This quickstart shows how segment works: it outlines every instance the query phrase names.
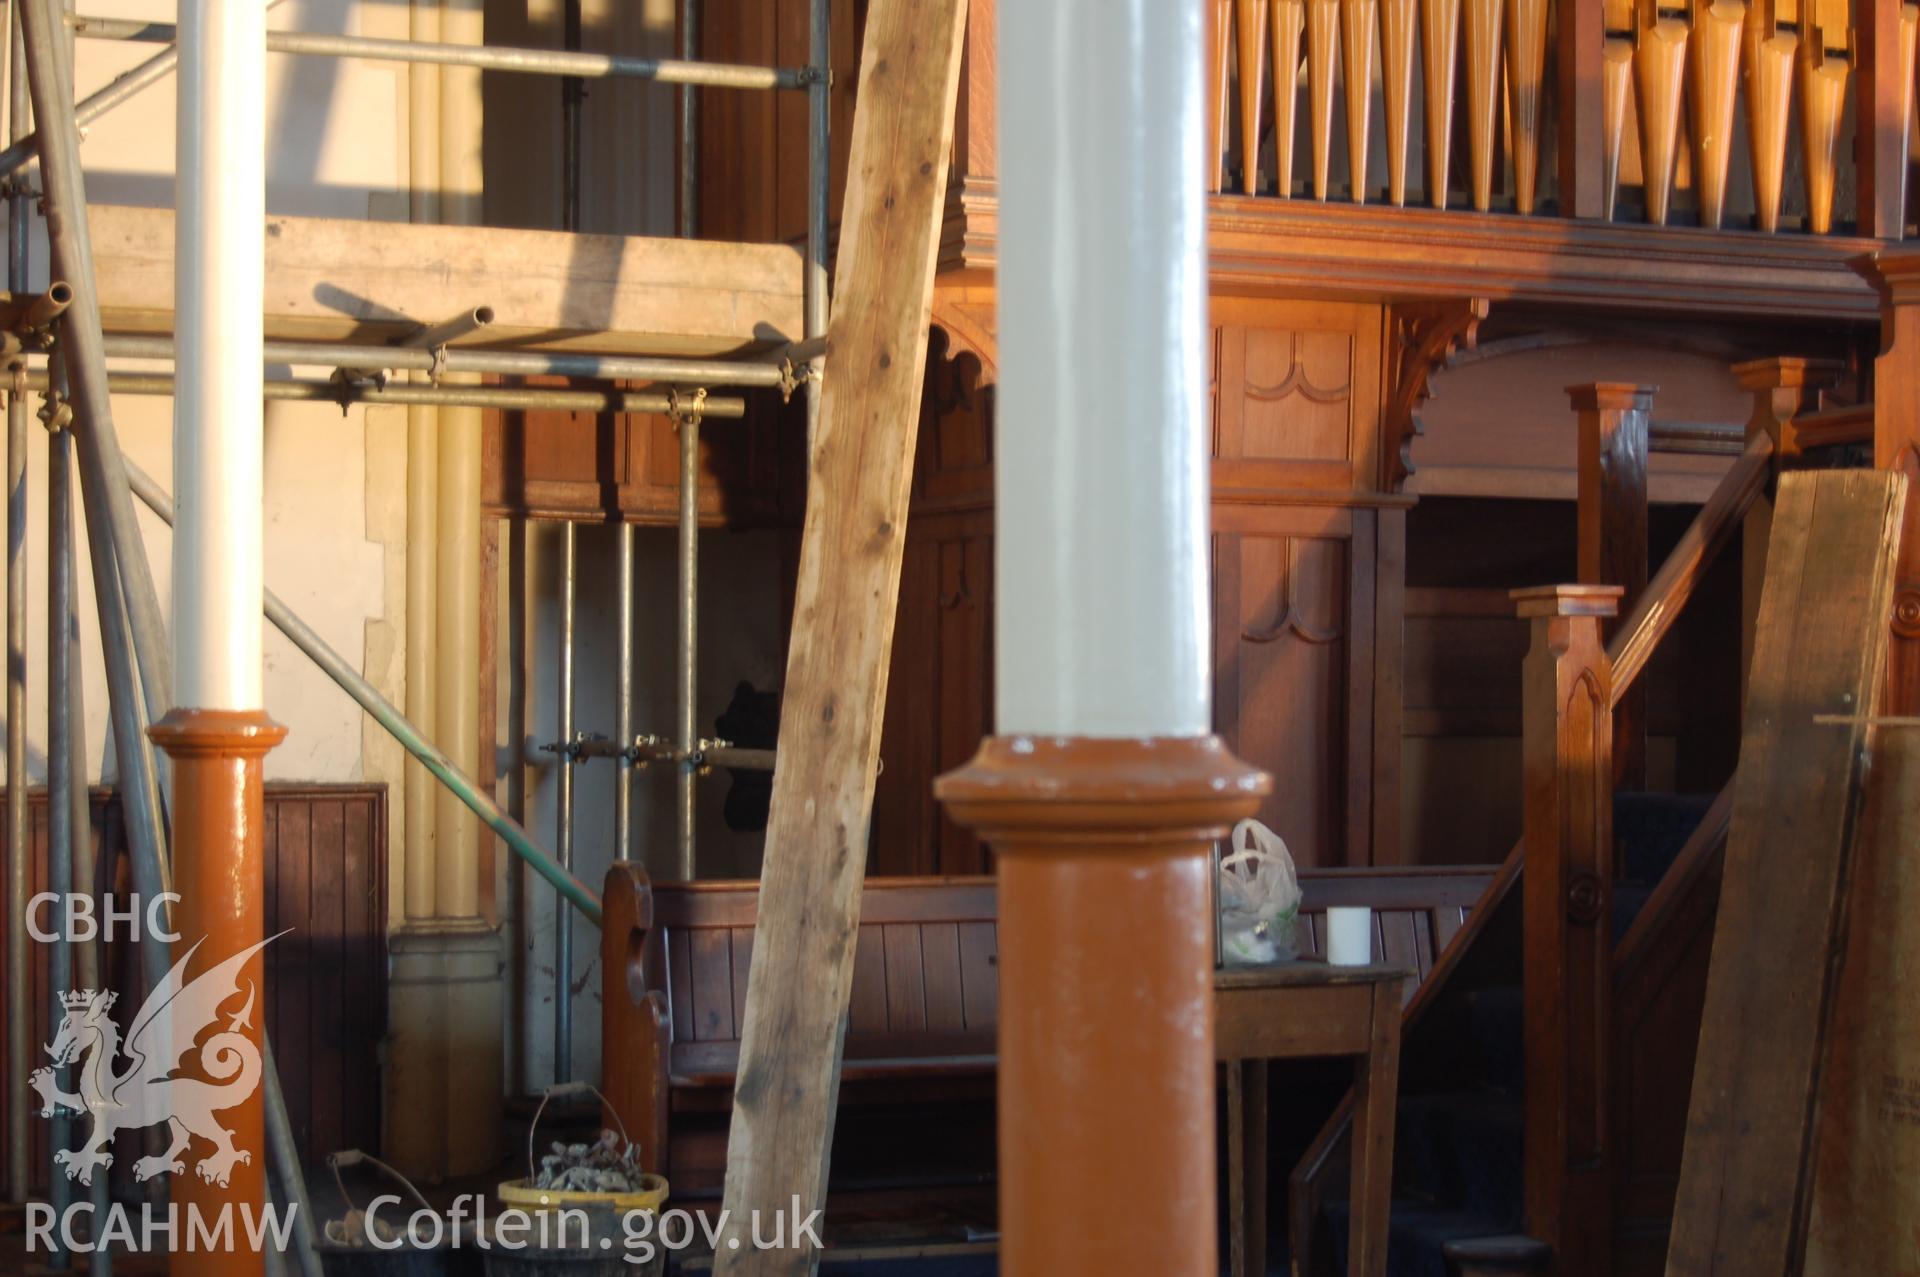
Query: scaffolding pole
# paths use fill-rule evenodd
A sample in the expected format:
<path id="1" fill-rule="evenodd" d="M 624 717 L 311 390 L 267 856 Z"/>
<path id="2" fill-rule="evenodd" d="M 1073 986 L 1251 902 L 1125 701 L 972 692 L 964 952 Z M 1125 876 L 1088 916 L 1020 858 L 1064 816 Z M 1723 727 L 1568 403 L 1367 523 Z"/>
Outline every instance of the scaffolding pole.
<path id="1" fill-rule="evenodd" d="M 288 606 L 269 590 L 263 595 L 264 616 L 434 776 L 483 821 L 511 849 L 551 883 L 596 926 L 602 921 L 600 900 L 584 883 L 560 868 L 554 857 L 538 844 L 526 830 L 503 811 L 495 801 L 420 732 L 418 728 Z M 133 491 L 164 523 L 173 524 L 173 502 L 162 487 L 130 460 L 125 467 Z"/>
<path id="2" fill-rule="evenodd" d="M 632 718 L 633 705 L 634 585 L 634 527 L 623 519 L 615 525 L 616 547 L 616 604 L 617 610 L 615 741 L 620 748 L 616 758 L 614 824 L 614 855 L 617 860 L 629 860 L 632 853 L 631 817 L 635 761 L 630 755 L 634 734 Z"/>
<path id="3" fill-rule="evenodd" d="M 806 413 L 809 444 L 815 436 L 820 405 L 820 379 L 829 314 L 827 252 L 829 226 L 831 167 L 830 108 L 831 74 L 831 33 L 830 0 L 810 0 L 810 70 L 813 74 L 808 88 L 809 126 L 808 210 L 804 286 L 804 335 L 809 345 L 818 344 L 818 352 L 808 357 Z"/>
<path id="4" fill-rule="evenodd" d="M 92 848 L 83 687 L 76 673 L 80 667 L 78 594 L 73 515 L 73 442 L 71 429 L 57 429 L 49 433 L 48 481 L 49 689 L 49 814 L 66 806 L 72 837 L 70 891 L 94 896 L 98 905 L 97 863 Z M 80 945 L 74 960 L 74 980 L 79 988 L 104 989 L 105 935 Z M 94 1220 L 103 1220 L 109 1204 L 108 1177 L 101 1175 L 90 1187 Z M 89 1253 L 89 1270 L 93 1277 L 110 1277 L 111 1257 L 106 1247 L 96 1247 Z M 59 717 L 65 716 L 65 777 L 55 764 L 59 756 Z M 64 1177 L 52 1166 L 49 1175 L 56 1180 Z"/>
<path id="5" fill-rule="evenodd" d="M 73 301 L 62 317 L 61 331 L 77 414 L 76 433 L 82 483 L 90 509 L 96 498 L 102 506 L 102 526 L 93 531 L 107 539 L 120 574 L 105 579 L 120 581 L 130 633 L 139 643 L 139 677 L 125 689 L 145 696 L 145 719 L 156 719 L 171 707 L 171 675 L 167 667 L 166 633 L 151 572 L 119 461 L 121 451 L 111 412 L 97 288 L 86 217 L 84 181 L 79 158 L 79 132 L 72 115 L 73 94 L 64 51 L 63 15 L 57 0 L 15 0 L 21 7 L 28 78 L 39 135 L 44 205 L 54 275 L 73 287 Z"/>
<path id="6" fill-rule="evenodd" d="M 179 50 L 177 42 L 168 45 L 158 53 L 117 76 L 104 87 L 75 104 L 74 114 L 76 123 L 83 128 L 108 112 L 174 72 L 178 64 Z M 37 153 L 37 137 L 33 132 L 16 133 L 9 146 L 0 151 L 0 177 L 8 176 L 28 164 Z M 268 0 L 266 7 L 270 11 L 284 0 Z"/>
<path id="7" fill-rule="evenodd" d="M 73 683 L 75 652 L 68 635 L 75 612 L 70 471 L 67 462 L 69 432 L 57 416 L 49 424 L 49 463 L 47 475 L 48 571 L 47 576 L 47 782 L 48 790 L 47 867 L 48 891 L 70 895 L 76 891 L 76 838 L 84 835 L 84 826 L 75 827 L 74 787 L 84 785 L 84 775 L 74 775 L 72 698 L 61 693 Z M 48 1006 L 57 1012 L 72 987 L 70 946 L 63 925 L 48 952 Z M 58 1165 L 49 1164 L 49 1200 L 56 1220 L 64 1219 L 72 1189 Z M 50 1130 L 49 1155 L 71 1147 L 72 1123 L 64 1111 L 56 1109 Z M 66 1267 L 65 1249 L 56 1243 L 54 1267 Z"/>
<path id="8" fill-rule="evenodd" d="M 26 403 L 17 386 L 7 400 L 9 504 L 7 591 L 7 788 L 6 872 L 8 909 L 14 924 L 8 927 L 5 955 L 6 978 L 9 989 L 26 988 L 28 967 L 27 937 L 22 923 L 29 883 L 27 807 L 25 801 L 25 662 L 26 584 L 25 559 Z M 28 1016 L 10 1016 L 7 1031 L 7 1123 L 10 1134 L 7 1160 L 9 1198 L 16 1203 L 27 1201 L 31 1142 L 29 1135 L 31 1096 L 28 1080 L 31 1025 Z M 8 198 L 8 287 L 17 294 L 27 289 L 27 221 L 30 207 L 26 192 L 14 183 Z M 8 108 L 11 134 L 18 138 L 26 128 L 27 92 L 18 2 L 10 4 Z"/>
<path id="9" fill-rule="evenodd" d="M 809 84 L 810 70 L 693 61 L 688 59 L 655 59 L 562 50 L 428 42 L 304 32 L 269 31 L 266 41 L 268 52 L 303 55 L 471 67 L 489 71 L 597 79 L 629 79 L 690 86 L 747 90 L 797 90 Z M 76 14 L 70 20 L 73 31 L 83 38 L 166 44 L 178 41 L 174 24 Z"/>
<path id="10" fill-rule="evenodd" d="M 573 521 L 563 521 L 561 587 L 561 636 L 558 671 L 558 789 L 556 845 L 560 867 L 571 874 L 573 865 L 574 775 L 574 671 L 577 552 L 577 531 Z M 571 1081 L 571 1044 L 572 920 L 564 900 L 555 899 L 554 1084 Z"/>
<path id="11" fill-rule="evenodd" d="M 366 383 L 301 380 L 269 380 L 263 386 L 264 397 L 270 400 L 329 403 L 343 408 L 357 404 L 389 404 L 480 407 L 513 410 L 554 410 L 578 412 L 665 413 L 671 411 L 673 399 L 665 392 L 626 392 L 456 385 L 448 386 L 400 384 L 378 385 Z M 109 391 L 118 394 L 173 397 L 175 379 L 165 374 L 113 373 L 106 378 Z M 745 402 L 737 398 L 708 399 L 709 415 L 733 420 L 744 416 Z M 24 382 L 30 390 L 45 391 L 49 381 L 45 370 L 25 373 Z"/>
<path id="12" fill-rule="evenodd" d="M 694 238 L 697 234 L 699 219 L 699 96 L 692 83 L 684 83 L 679 91 L 679 235 L 684 238 Z M 683 62 L 692 63 L 698 56 L 700 39 L 698 0 L 679 0 L 678 11 L 679 51 Z"/>
<path id="13" fill-rule="evenodd" d="M 692 757 L 699 744 L 697 717 L 699 472 L 700 404 L 689 410 L 676 409 L 674 413 L 679 433 L 679 471 L 677 549 L 677 652 L 678 662 L 676 744 L 683 754 L 675 769 L 676 819 L 676 863 L 681 881 L 694 881 L 697 871 L 695 844 L 697 766 Z"/>
<path id="14" fill-rule="evenodd" d="M 777 352 L 778 360 L 759 356 L 737 360 L 694 359 L 567 352 L 488 350 L 447 346 L 443 342 L 414 344 L 417 338 L 409 338 L 407 344 L 391 346 L 367 344 L 268 340 L 263 345 L 264 363 L 351 369 L 359 373 L 408 371 L 439 375 L 483 374 L 661 382 L 749 388 L 786 388 L 795 384 L 794 368 L 812 347 L 798 343 Z M 176 357 L 173 339 L 165 336 L 112 335 L 104 340 L 109 357 L 171 361 Z"/>

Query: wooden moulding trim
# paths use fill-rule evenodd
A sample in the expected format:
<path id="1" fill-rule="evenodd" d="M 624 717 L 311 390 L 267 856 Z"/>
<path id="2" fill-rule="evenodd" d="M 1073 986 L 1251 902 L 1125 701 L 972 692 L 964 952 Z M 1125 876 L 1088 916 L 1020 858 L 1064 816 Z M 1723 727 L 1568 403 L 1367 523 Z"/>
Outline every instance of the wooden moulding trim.
<path id="1" fill-rule="evenodd" d="M 1874 405 L 1870 403 L 1804 414 L 1794 418 L 1792 424 L 1799 450 L 1846 445 L 1872 444 L 1875 433 Z"/>
<path id="2" fill-rule="evenodd" d="M 1624 587 L 1613 585 L 1547 585 L 1514 590 L 1510 594 L 1520 617 L 1527 618 L 1549 616 L 1587 616 L 1607 618 L 1617 615 L 1619 603 L 1624 594 Z"/>
<path id="3" fill-rule="evenodd" d="M 1212 487 L 1212 500 L 1215 505 L 1247 505 L 1264 507 L 1278 505 L 1383 509 L 1409 509 L 1418 504 L 1418 498 L 1409 494 L 1368 491 L 1347 491 L 1308 489 L 1279 489 L 1223 486 L 1217 483 Z"/>
<path id="4" fill-rule="evenodd" d="M 1856 263 L 1912 256 L 1866 238 L 1640 225 L 1541 217 L 1222 195 L 1210 197 L 1210 275 L 1216 294 L 1336 297 L 1370 301 L 1478 297 L 1494 300 L 1592 305 L 1636 312 L 1704 313 L 1801 322 L 1820 318 L 1867 322 L 1879 315 L 1880 301 Z M 991 180 L 971 178 L 949 206 L 941 263 L 944 271 L 989 271 L 997 259 L 997 191 Z M 1906 269 L 1920 292 L 1920 260 Z"/>
<path id="5" fill-rule="evenodd" d="M 1905 305 L 1920 302 L 1920 245 L 1885 248 L 1857 256 L 1849 263 L 1859 274 L 1876 288 L 1888 305 Z"/>
<path id="6" fill-rule="evenodd" d="M 1025 849 L 1050 841 L 1073 845 L 1131 842 L 1172 845 L 1220 837 L 1238 819 L 1252 814 L 1273 785 L 1270 776 L 1237 760 L 1215 736 L 1102 739 L 1083 737 L 990 736 L 965 766 L 936 780 L 935 794 L 958 824 L 978 830 L 989 842 L 1009 834 Z"/>
<path id="7" fill-rule="evenodd" d="M 1844 371 L 1844 365 L 1839 360 L 1776 356 L 1735 364 L 1731 370 L 1739 386 L 1750 391 L 1780 387 L 1823 387 L 1836 383 Z"/>
<path id="8" fill-rule="evenodd" d="M 1657 394 L 1658 386 L 1627 383 L 1604 382 L 1570 386 L 1565 389 L 1574 410 L 1617 410 L 1621 411 L 1650 410 L 1653 398 Z"/>
<path id="9" fill-rule="evenodd" d="M 287 729 L 270 718 L 264 710 L 227 710 L 175 708 L 148 729 L 149 738 L 174 758 L 261 758 L 286 738 Z"/>

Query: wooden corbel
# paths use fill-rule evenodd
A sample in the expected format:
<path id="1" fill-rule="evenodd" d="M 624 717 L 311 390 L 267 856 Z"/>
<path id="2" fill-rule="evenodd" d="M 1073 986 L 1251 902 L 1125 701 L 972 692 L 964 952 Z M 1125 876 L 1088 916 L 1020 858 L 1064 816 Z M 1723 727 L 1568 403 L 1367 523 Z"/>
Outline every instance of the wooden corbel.
<path id="1" fill-rule="evenodd" d="M 953 360 L 964 353 L 973 355 L 980 363 L 980 384 L 997 383 L 997 311 L 991 290 L 980 290 L 977 297 L 972 289 L 936 290 L 931 312 L 930 326 L 946 336 L 946 357 Z"/>
<path id="2" fill-rule="evenodd" d="M 1479 326 L 1489 313 L 1490 303 L 1486 298 L 1468 298 L 1391 306 L 1383 419 L 1385 491 L 1400 491 L 1414 469 L 1410 454 L 1412 440 L 1424 431 L 1418 412 L 1431 394 L 1431 376 L 1445 369 L 1458 351 L 1475 347 Z"/>

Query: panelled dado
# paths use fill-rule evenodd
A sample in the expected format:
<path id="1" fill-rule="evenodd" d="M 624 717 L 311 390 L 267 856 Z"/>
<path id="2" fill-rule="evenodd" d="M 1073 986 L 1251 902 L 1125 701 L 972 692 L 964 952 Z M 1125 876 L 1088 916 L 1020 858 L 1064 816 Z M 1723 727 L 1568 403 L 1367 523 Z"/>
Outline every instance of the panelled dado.
<path id="1" fill-rule="evenodd" d="M 1390 425 L 1388 404 L 1402 400 L 1396 377 L 1426 330 L 1378 304 L 1216 297 L 1210 327 L 1215 726 L 1238 755 L 1274 774 L 1277 787 L 1262 812 L 1305 865 L 1397 862 L 1399 617 L 1407 500 L 1391 491 L 1402 426 Z M 875 873 L 965 873 L 988 868 L 978 844 L 921 798 L 934 775 L 963 761 L 991 721 L 992 291 L 960 283 L 935 298 L 935 355 L 930 367 L 883 749 L 887 762 L 875 810 Z"/>

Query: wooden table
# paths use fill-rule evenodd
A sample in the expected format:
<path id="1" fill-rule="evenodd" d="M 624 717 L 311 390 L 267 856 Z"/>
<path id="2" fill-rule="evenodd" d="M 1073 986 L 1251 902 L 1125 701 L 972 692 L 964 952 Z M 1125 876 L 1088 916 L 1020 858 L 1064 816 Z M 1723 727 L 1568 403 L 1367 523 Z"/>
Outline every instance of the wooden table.
<path id="1" fill-rule="evenodd" d="M 1267 1064 L 1268 1060 L 1342 1056 L 1357 1057 L 1352 1148 L 1350 1277 L 1381 1277 L 1384 1271 L 1393 1164 L 1393 1144 L 1403 983 L 1416 973 L 1394 965 L 1331 966 L 1319 960 L 1305 959 L 1275 966 L 1223 968 L 1215 976 L 1216 1058 L 1227 1065 L 1228 1093 L 1227 1133 L 1232 1277 L 1264 1277 L 1266 1270 L 1267 1144 Z"/>

